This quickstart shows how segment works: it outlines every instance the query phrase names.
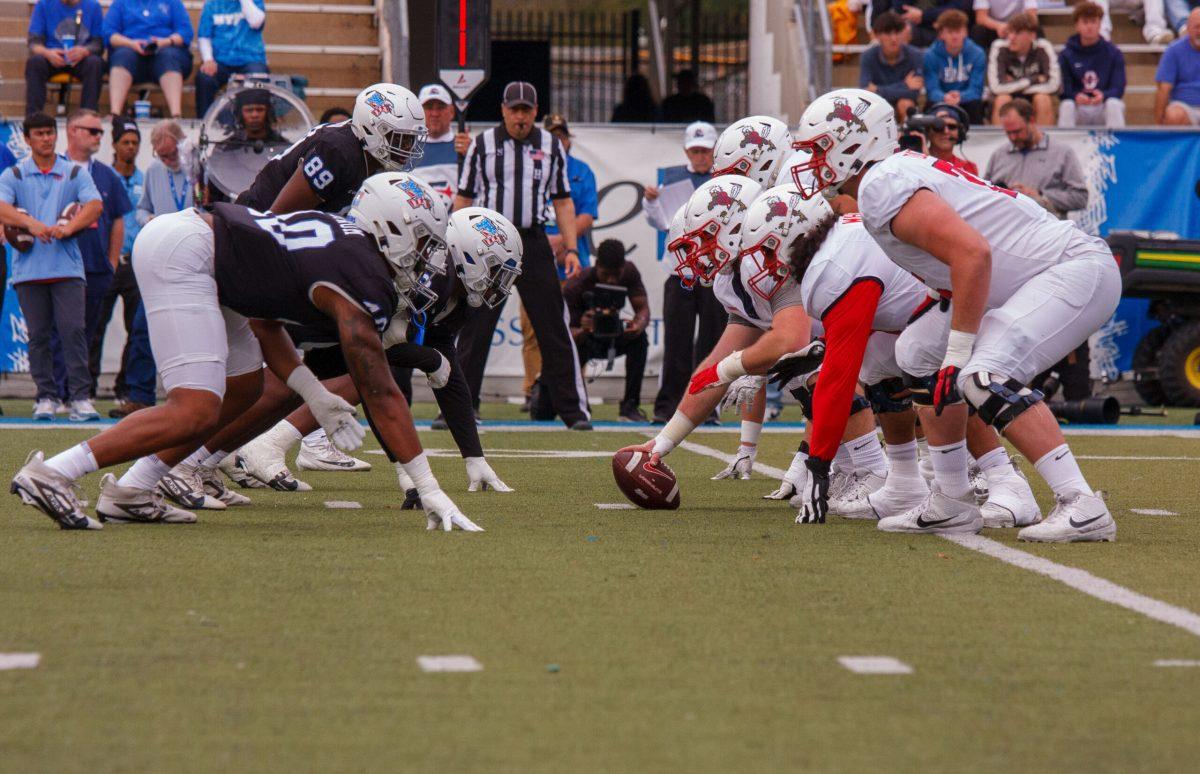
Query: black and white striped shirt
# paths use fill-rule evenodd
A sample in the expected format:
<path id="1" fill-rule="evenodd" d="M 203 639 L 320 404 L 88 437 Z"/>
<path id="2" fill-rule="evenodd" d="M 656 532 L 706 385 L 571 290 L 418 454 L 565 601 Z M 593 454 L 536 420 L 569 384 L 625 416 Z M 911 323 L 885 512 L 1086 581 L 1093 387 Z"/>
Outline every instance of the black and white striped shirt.
<path id="1" fill-rule="evenodd" d="M 492 209 L 504 215 L 519 229 L 545 224 L 547 201 L 570 197 L 570 186 L 566 170 L 566 156 L 559 141 L 550 132 L 538 127 L 532 129 L 525 141 L 519 142 L 510 136 L 502 125 L 483 131 L 474 138 L 467 152 L 459 179 L 458 194 L 474 200 L 474 204 Z"/>

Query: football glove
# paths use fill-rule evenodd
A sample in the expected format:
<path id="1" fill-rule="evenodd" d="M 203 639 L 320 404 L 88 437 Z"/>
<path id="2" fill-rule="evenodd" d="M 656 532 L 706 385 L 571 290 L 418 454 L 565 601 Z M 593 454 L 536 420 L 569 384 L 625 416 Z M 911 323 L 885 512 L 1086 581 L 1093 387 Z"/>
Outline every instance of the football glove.
<path id="1" fill-rule="evenodd" d="M 751 474 L 758 446 L 748 447 L 742 444 L 739 448 L 734 460 L 711 479 L 715 481 L 729 478 L 747 480 L 751 478 Z"/>
<path id="2" fill-rule="evenodd" d="M 696 394 L 704 390 L 716 388 L 730 383 L 735 379 L 747 373 L 741 363 L 742 353 L 739 349 L 717 362 L 696 373 L 689 385 L 688 394 Z"/>
<path id="3" fill-rule="evenodd" d="M 749 411 L 757 395 L 766 383 L 766 375 L 745 375 L 735 380 L 730 384 L 720 405 L 720 410 L 724 411 L 734 409 L 740 412 Z"/>
<path id="4" fill-rule="evenodd" d="M 941 368 L 937 374 L 932 397 L 935 414 L 939 417 L 947 406 L 961 402 L 963 399 L 958 389 L 957 382 L 961 368 L 953 365 L 948 365 Z"/>
<path id="5" fill-rule="evenodd" d="M 825 353 L 825 343 L 818 338 L 802 349 L 785 355 L 778 360 L 768 371 L 769 381 L 784 386 L 794 379 L 811 373 L 820 367 Z"/>
<path id="6" fill-rule="evenodd" d="M 803 502 L 795 521 L 799 524 L 820 523 L 825 523 L 828 510 L 828 499 L 831 462 L 810 456 L 805 464 L 809 474 L 808 479 L 802 492 Z"/>
<path id="7" fill-rule="evenodd" d="M 455 528 L 470 532 L 484 532 L 483 528 L 477 525 L 463 514 L 444 492 L 437 489 L 421 496 L 422 505 L 427 517 L 427 531 L 437 530 L 450 531 Z"/>
<path id="8" fill-rule="evenodd" d="M 485 491 L 491 488 L 498 492 L 510 492 L 515 491 L 503 482 L 492 469 L 484 457 L 466 457 L 465 462 L 469 483 L 468 492 Z"/>
<path id="9" fill-rule="evenodd" d="M 449 380 L 451 372 L 451 363 L 443 354 L 439 352 L 440 362 L 439 366 L 433 371 L 427 372 L 426 376 L 431 389 L 439 389 L 445 387 Z"/>
<path id="10" fill-rule="evenodd" d="M 763 499 L 778 500 L 786 500 L 791 498 L 806 485 L 808 477 L 808 471 L 805 465 L 808 455 L 808 447 L 807 442 L 802 442 L 800 448 L 796 453 L 778 488 L 769 494 L 763 496 Z"/>

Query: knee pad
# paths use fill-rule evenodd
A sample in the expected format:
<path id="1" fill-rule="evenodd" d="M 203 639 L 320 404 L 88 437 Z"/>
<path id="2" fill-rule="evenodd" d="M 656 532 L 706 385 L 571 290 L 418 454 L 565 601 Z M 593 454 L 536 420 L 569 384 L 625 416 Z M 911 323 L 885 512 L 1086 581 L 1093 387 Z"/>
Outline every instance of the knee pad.
<path id="1" fill-rule="evenodd" d="M 865 397 L 856 393 L 855 393 L 852 400 L 850 412 L 850 417 L 862 411 L 871 409 L 872 405 L 870 401 Z"/>
<path id="2" fill-rule="evenodd" d="M 877 414 L 903 412 L 911 408 L 913 401 L 912 396 L 896 397 L 899 393 L 903 393 L 908 389 L 901 377 L 884 380 L 866 387 L 866 391 L 872 407 Z"/>
<path id="3" fill-rule="evenodd" d="M 1001 375 L 984 372 L 975 372 L 966 375 L 963 394 L 967 401 L 977 412 L 982 420 L 1002 432 L 1007 425 L 1022 413 L 1043 400 L 1044 395 L 1040 391 L 1029 388 L 1018 381 Z"/>
<path id="4" fill-rule="evenodd" d="M 912 403 L 921 406 L 931 407 L 933 403 L 933 390 L 937 375 L 917 376 L 905 372 L 902 377 L 903 385 L 910 390 Z"/>

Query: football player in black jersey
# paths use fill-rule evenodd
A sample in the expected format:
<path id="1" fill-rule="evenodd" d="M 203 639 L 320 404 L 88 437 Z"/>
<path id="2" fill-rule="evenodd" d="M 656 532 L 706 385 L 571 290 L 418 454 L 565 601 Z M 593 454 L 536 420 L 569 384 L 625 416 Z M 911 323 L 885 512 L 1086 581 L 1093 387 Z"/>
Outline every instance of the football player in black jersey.
<path id="1" fill-rule="evenodd" d="M 425 229 L 413 229 L 411 177 L 394 182 L 387 174 L 366 184 L 355 200 L 355 223 L 328 214 L 309 211 L 280 216 L 222 203 L 209 215 L 193 209 L 162 216 L 144 228 L 135 245 L 134 264 L 148 316 L 150 335 L 167 395 L 167 403 L 132 414 L 116 426 L 47 460 L 34 451 L 12 481 L 12 491 L 68 529 L 97 529 L 102 525 L 83 514 L 76 481 L 91 471 L 141 457 L 120 480 L 105 475 L 96 509 L 102 521 L 194 523 L 195 515 L 167 505 L 155 485 L 176 461 L 213 456 L 202 445 L 220 425 L 243 413 L 262 391 L 262 361 L 307 403 L 330 438 L 342 448 L 357 449 L 365 433 L 348 403 L 327 391 L 299 358 L 283 322 L 298 323 L 338 337 L 349 372 L 371 413 L 384 445 L 399 458 L 418 489 L 431 526 L 479 531 L 440 489 L 423 453 L 408 408 L 388 368 L 381 339 L 399 304 L 397 282 L 405 282 L 420 257 L 445 249 L 440 236 Z"/>

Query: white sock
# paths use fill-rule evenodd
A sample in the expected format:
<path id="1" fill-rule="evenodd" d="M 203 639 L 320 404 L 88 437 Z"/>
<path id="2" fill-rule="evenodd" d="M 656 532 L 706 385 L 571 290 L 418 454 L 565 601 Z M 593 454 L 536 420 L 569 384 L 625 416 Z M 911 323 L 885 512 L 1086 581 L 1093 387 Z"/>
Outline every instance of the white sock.
<path id="1" fill-rule="evenodd" d="M 882 447 L 874 430 L 855 439 L 847 443 L 853 466 L 858 471 L 867 471 L 886 478 L 887 470 L 887 464 Z"/>
<path id="2" fill-rule="evenodd" d="M 149 490 L 155 487 L 159 480 L 170 470 L 170 466 L 163 462 L 154 454 L 138 459 L 134 464 L 117 482 L 119 486 L 135 488 L 141 490 Z"/>
<path id="3" fill-rule="evenodd" d="M 428 492 L 440 491 L 440 487 L 430 468 L 426 455 L 422 452 L 406 463 L 400 463 L 412 481 L 419 494 L 423 495 Z"/>
<path id="4" fill-rule="evenodd" d="M 756 447 L 763 428 L 762 423 L 745 420 L 742 420 L 740 440 L 743 447 Z"/>
<path id="5" fill-rule="evenodd" d="M 919 438 L 916 440 L 918 456 L 918 459 L 927 458 L 929 455 L 929 448 L 927 438 Z"/>
<path id="6" fill-rule="evenodd" d="M 230 453 L 225 451 L 218 451 L 212 453 L 200 463 L 202 467 L 211 468 L 216 468 L 224 459 L 228 457 Z"/>
<path id="7" fill-rule="evenodd" d="M 301 440 L 302 435 L 294 426 L 285 419 L 279 422 L 260 437 L 275 446 L 285 455 L 289 452 L 294 445 Z"/>
<path id="8" fill-rule="evenodd" d="M 191 467 L 195 467 L 201 465 L 211 454 L 203 445 L 182 461 L 181 465 L 185 465 Z"/>
<path id="9" fill-rule="evenodd" d="M 97 471 L 99 467 L 87 443 L 83 442 L 72 447 L 45 461 L 47 465 L 69 479 L 76 480 L 89 473 Z"/>
<path id="10" fill-rule="evenodd" d="M 981 472 L 985 473 L 994 468 L 999 468 L 1009 465 L 1011 461 L 1006 449 L 1002 445 L 978 458 L 976 462 Z"/>
<path id="11" fill-rule="evenodd" d="M 899 480 L 919 478 L 917 442 L 911 441 L 903 444 L 888 444 L 885 449 L 889 465 L 889 482 L 893 479 Z"/>
<path id="12" fill-rule="evenodd" d="M 968 454 L 964 440 L 943 446 L 929 446 L 930 458 L 933 468 L 935 481 L 942 492 L 951 498 L 960 498 L 972 489 L 968 479 Z"/>
<path id="13" fill-rule="evenodd" d="M 838 448 L 833 461 L 831 468 L 836 471 L 853 471 L 853 464 L 847 444 L 841 444 Z"/>
<path id="14" fill-rule="evenodd" d="M 1094 492 L 1088 485 L 1068 445 L 1062 444 L 1046 454 L 1035 463 L 1036 469 L 1056 495 L 1065 496 L 1077 493 L 1094 496 Z"/>
<path id="15" fill-rule="evenodd" d="M 395 468 L 397 472 L 400 489 L 406 492 L 411 489 L 415 489 L 415 486 L 405 469 L 404 464 L 405 463 L 395 462 Z"/>
<path id="16" fill-rule="evenodd" d="M 305 436 L 304 435 L 303 441 L 309 445 L 316 445 L 322 443 L 326 438 L 326 434 L 323 428 L 319 428 Z"/>

